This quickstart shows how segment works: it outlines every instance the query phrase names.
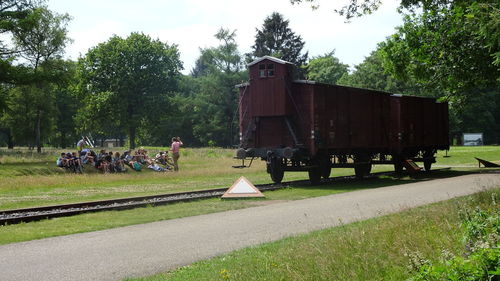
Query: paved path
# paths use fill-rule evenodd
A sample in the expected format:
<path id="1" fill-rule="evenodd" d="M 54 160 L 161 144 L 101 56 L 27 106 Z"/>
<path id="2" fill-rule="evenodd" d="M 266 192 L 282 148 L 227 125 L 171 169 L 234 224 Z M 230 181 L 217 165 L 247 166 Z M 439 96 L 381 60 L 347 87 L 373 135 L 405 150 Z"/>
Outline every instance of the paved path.
<path id="1" fill-rule="evenodd" d="M 483 174 L 456 177 L 352 192 L 232 211 L 125 227 L 102 231 L 65 236 L 0 246 L 0 280 L 120 280 L 126 277 L 143 276 L 165 271 L 200 260 L 205 259 L 241 248 L 298 234 L 391 213 L 404 209 L 473 193 L 484 189 L 500 186 L 500 174 Z"/>

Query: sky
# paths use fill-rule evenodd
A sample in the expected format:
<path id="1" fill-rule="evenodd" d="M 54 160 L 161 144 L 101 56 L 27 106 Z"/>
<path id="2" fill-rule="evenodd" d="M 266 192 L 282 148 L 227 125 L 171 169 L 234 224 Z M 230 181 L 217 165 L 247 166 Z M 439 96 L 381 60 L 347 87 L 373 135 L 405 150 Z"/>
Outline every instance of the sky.
<path id="1" fill-rule="evenodd" d="M 382 0 L 382 5 L 377 12 L 345 23 L 345 19 L 334 13 L 333 8 L 339 8 L 341 4 L 335 6 L 329 2 L 343 3 L 340 1 L 319 0 L 320 8 L 313 11 L 308 3 L 292 5 L 289 0 L 254 0 L 250 1 L 232 0 L 69 0 L 47 0 L 48 8 L 58 13 L 67 13 L 73 18 L 68 26 L 69 36 L 74 41 L 66 48 L 66 58 L 75 60 L 85 55 L 88 49 L 108 40 L 113 34 L 125 38 L 132 32 L 141 32 L 161 41 L 178 45 L 184 68 L 183 73 L 188 74 L 191 70 L 200 54 L 200 48 L 214 47 L 220 44 L 214 35 L 221 27 L 236 31 L 236 40 L 242 54 L 249 52 L 255 40 L 256 28 L 261 29 L 265 18 L 275 12 L 281 13 L 289 22 L 291 30 L 302 37 L 305 44 L 304 51 L 309 51 L 309 58 L 325 54 L 334 50 L 340 61 L 353 66 L 360 63 L 375 49 L 377 44 L 395 32 L 395 27 L 402 25 L 402 17 L 396 10 L 399 1 L 391 0 Z"/>

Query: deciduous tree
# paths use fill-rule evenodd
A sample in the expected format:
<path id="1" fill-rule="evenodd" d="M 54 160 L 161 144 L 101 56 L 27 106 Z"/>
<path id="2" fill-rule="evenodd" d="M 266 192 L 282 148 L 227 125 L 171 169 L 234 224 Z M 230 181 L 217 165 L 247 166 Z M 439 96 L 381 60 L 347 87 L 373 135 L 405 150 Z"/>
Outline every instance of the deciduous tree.
<path id="1" fill-rule="evenodd" d="M 13 46 L 3 41 L 11 38 L 14 31 L 21 29 L 28 29 L 31 27 L 32 21 L 28 19 L 35 9 L 40 3 L 40 1 L 32 0 L 2 0 L 0 3 L 0 83 L 10 82 L 11 83 L 15 83 L 15 70 L 12 65 L 12 62 L 19 53 L 19 51 Z"/>
<path id="2" fill-rule="evenodd" d="M 459 98 L 475 89 L 489 89 L 498 87 L 500 72 L 497 59 L 500 53 L 498 40 L 493 40 L 489 37 L 500 38 L 498 35 L 484 36 L 482 32 L 482 27 L 489 26 L 492 20 L 487 15 L 482 23 L 478 23 L 477 17 L 482 17 L 476 14 L 472 8 L 477 5 L 452 5 L 448 7 L 424 11 L 420 14 L 405 17 L 404 25 L 399 28 L 397 33 L 384 42 L 381 49 L 386 60 L 388 68 L 394 76 L 403 79 L 414 77 L 420 83 L 428 88 L 437 89 L 449 96 Z M 497 2 L 497 19 L 500 14 L 498 9 L 500 6 Z"/>
<path id="3" fill-rule="evenodd" d="M 13 90 L 14 96 L 24 93 L 28 96 L 33 96 L 29 107 L 34 113 L 35 118 L 32 123 L 26 123 L 25 125 L 35 129 L 31 132 L 35 137 L 35 143 L 38 152 L 41 152 L 42 142 L 43 137 L 42 132 L 51 130 L 42 128 L 44 126 L 51 127 L 47 120 L 51 120 L 54 118 L 50 114 L 54 114 L 53 106 L 54 98 L 50 90 L 53 87 L 49 84 L 58 79 L 58 72 L 53 70 L 55 70 L 53 60 L 60 58 L 64 51 L 65 46 L 70 40 L 67 36 L 67 24 L 71 18 L 67 14 L 61 15 L 53 12 L 44 7 L 35 8 L 24 20 L 29 24 L 18 25 L 12 30 L 13 40 L 17 50 L 19 50 L 19 55 L 23 57 L 27 63 L 27 67 L 31 70 L 27 81 L 28 85 L 19 90 Z M 25 87 L 34 87 L 30 90 Z"/>
<path id="4" fill-rule="evenodd" d="M 399 94 L 406 94 L 422 96 L 439 96 L 439 93 L 432 91 L 427 91 L 417 84 L 411 77 L 405 80 L 401 80 L 393 76 L 384 66 L 385 62 L 380 50 L 378 49 L 374 51 L 359 64 L 354 67 L 354 71 L 350 74 L 345 75 L 341 77 L 338 82 L 341 85 L 363 88 L 371 89 Z"/>
<path id="5" fill-rule="evenodd" d="M 54 92 L 56 113 L 55 118 L 55 125 L 57 129 L 51 143 L 55 146 L 65 148 L 75 142 L 75 140 L 79 139 L 76 133 L 76 126 L 74 118 L 77 112 L 78 107 L 81 105 L 76 96 L 76 62 L 72 61 L 57 61 L 58 65 L 57 71 L 59 72 L 58 76 L 60 79 L 55 83 L 53 83 L 52 91 Z"/>
<path id="6" fill-rule="evenodd" d="M 344 17 L 348 20 L 354 17 L 360 17 L 364 15 L 370 14 L 377 10 L 383 4 L 381 0 L 350 0 L 338 9 L 334 9 L 334 12 Z M 453 3 L 462 2 L 472 2 L 468 0 L 406 0 L 401 0 L 399 8 L 400 11 L 405 10 L 414 13 L 420 9 L 427 10 L 447 6 Z M 320 8 L 322 0 L 289 0 L 293 4 L 307 2 L 311 4 L 311 8 L 314 10 Z"/>
<path id="7" fill-rule="evenodd" d="M 348 74 L 349 65 L 341 63 L 339 59 L 335 55 L 335 51 L 333 51 L 324 55 L 312 58 L 306 66 L 305 65 L 307 79 L 312 80 L 323 83 L 333 84 L 337 84 L 337 81 L 344 75 Z"/>
<path id="8" fill-rule="evenodd" d="M 26 80 L 24 68 L 11 65 L 18 54 L 18 50 L 12 45 L 5 42 L 12 38 L 12 32 L 17 29 L 28 24 L 26 18 L 32 13 L 33 9 L 39 5 L 40 1 L 30 0 L 0 0 L 0 132 L 4 137 L 9 148 L 13 148 L 13 142 L 11 129 L 4 123 L 1 120 L 5 120 L 4 115 L 8 109 L 7 106 L 7 97 L 12 85 L 21 83 Z"/>
<path id="9" fill-rule="evenodd" d="M 145 119 L 154 121 L 157 116 L 168 112 L 168 108 L 164 106 L 165 96 L 177 90 L 177 83 L 182 65 L 176 45 L 169 45 L 157 39 L 152 39 L 148 36 L 141 33 L 133 33 L 125 39 L 115 36 L 93 48 L 84 57 L 79 60 L 78 73 L 80 81 L 79 87 L 80 99 L 84 105 L 80 110 L 79 129 L 83 132 L 96 130 L 106 131 L 112 127 L 118 132 L 127 132 L 131 148 L 135 148 L 138 125 Z"/>
<path id="10" fill-rule="evenodd" d="M 235 39 L 236 33 L 227 29 L 222 28 L 214 35 L 220 42 L 220 46 L 202 49 L 199 61 L 203 58 L 205 65 L 205 71 L 203 76 L 199 77 L 199 92 L 193 100 L 193 116 L 196 122 L 193 122 L 193 133 L 202 144 L 207 145 L 211 145 L 228 146 L 234 143 L 237 132 L 237 116 L 236 116 L 238 96 L 234 85 L 241 83 L 245 78 L 245 73 L 242 69 L 242 58 L 238 51 Z"/>

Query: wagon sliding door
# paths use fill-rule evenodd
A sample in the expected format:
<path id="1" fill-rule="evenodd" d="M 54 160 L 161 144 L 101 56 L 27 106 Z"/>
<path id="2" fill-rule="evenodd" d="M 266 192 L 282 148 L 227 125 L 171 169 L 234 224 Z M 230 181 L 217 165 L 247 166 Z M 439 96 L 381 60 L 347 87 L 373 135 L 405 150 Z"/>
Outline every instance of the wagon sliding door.
<path id="1" fill-rule="evenodd" d="M 266 148 L 287 147 L 293 147 L 293 139 L 288 131 L 286 126 L 284 117 L 282 116 L 272 117 L 269 116 L 265 117 L 258 117 L 257 120 L 258 126 L 257 124 L 256 139 L 256 147 Z"/>

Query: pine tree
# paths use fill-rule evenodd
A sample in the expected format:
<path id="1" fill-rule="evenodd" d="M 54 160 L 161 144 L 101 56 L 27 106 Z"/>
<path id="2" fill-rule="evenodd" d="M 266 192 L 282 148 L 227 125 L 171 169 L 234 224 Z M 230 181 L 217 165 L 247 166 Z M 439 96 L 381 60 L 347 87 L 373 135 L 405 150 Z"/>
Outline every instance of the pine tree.
<path id="1" fill-rule="evenodd" d="M 248 56 L 251 59 L 268 55 L 276 57 L 292 63 L 299 67 L 306 64 L 308 57 L 308 52 L 301 54 L 303 48 L 305 43 L 300 35 L 296 35 L 289 27 L 289 21 L 284 19 L 282 15 L 276 12 L 273 13 L 273 14 L 265 19 L 261 30 L 256 29 L 257 32 L 255 40 L 255 45 L 252 46 L 253 52 Z"/>

